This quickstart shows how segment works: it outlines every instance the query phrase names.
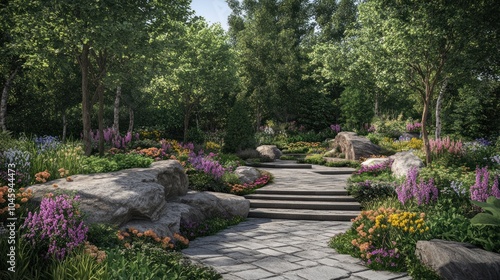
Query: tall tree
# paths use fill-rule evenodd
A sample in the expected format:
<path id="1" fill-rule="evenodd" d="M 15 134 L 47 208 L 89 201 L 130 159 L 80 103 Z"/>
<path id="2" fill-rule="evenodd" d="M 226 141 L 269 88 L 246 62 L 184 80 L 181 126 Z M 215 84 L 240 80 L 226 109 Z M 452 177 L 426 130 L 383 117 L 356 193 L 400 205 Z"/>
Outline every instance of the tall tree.
<path id="1" fill-rule="evenodd" d="M 104 82 L 110 62 L 115 58 L 133 52 L 148 56 L 158 36 L 167 33 L 171 26 L 170 22 L 176 20 L 185 20 L 189 13 L 189 0 L 152 1 L 144 0 L 130 2 L 117 0 L 67 1 L 45 1 L 39 0 L 26 2 L 19 0 L 15 0 L 11 2 L 18 8 L 15 20 L 17 24 L 16 29 L 17 33 L 24 38 L 24 46 L 29 52 L 28 59 L 43 59 L 44 54 L 51 52 L 63 53 L 75 59 L 80 67 L 81 73 L 82 107 L 83 137 L 85 153 L 90 154 L 92 150 L 90 135 L 91 127 L 91 109 L 95 99 L 99 101 L 99 121 L 100 139 L 103 139 L 103 106 Z M 103 141 L 99 146 L 102 154 Z M 93 88 L 95 94 L 90 94 Z"/>
<path id="2" fill-rule="evenodd" d="M 190 121 L 194 113 L 199 111 L 202 106 L 207 110 L 224 96 L 234 92 L 237 80 L 233 56 L 229 43 L 229 38 L 224 34 L 224 30 L 218 24 L 209 26 L 203 19 L 195 19 L 193 23 L 186 25 L 176 47 L 165 51 L 163 59 L 166 63 L 165 70 L 155 80 L 157 87 L 165 93 L 173 103 L 179 104 L 183 110 L 184 141 L 187 141 Z M 212 110 L 218 109 L 212 106 Z"/>
<path id="3" fill-rule="evenodd" d="M 364 60 L 370 65 L 377 83 L 387 83 L 389 74 L 404 84 L 407 89 L 419 94 L 422 106 L 422 134 L 425 146 L 427 164 L 431 162 L 428 132 L 428 121 L 431 103 L 446 78 L 463 69 L 478 69 L 479 65 L 489 64 L 490 52 L 498 48 L 498 24 L 494 19 L 495 11 L 499 9 L 494 0 L 472 1 L 429 1 L 407 0 L 395 1 L 379 0 L 365 2 L 359 5 L 359 21 L 360 29 L 354 32 L 352 39 L 354 46 L 356 41 L 369 42 L 362 50 Z"/>
<path id="4" fill-rule="evenodd" d="M 239 5 L 233 1 L 229 1 L 234 13 L 230 17 L 230 29 L 238 53 L 240 74 L 243 92 L 252 105 L 255 118 L 255 124 L 259 126 L 263 118 L 269 117 L 284 121 L 291 119 L 298 112 L 301 90 L 304 86 L 302 78 L 304 71 L 303 65 L 307 62 L 306 57 L 302 49 L 302 43 L 307 34 L 312 32 L 311 15 L 311 6 L 308 0 L 286 0 L 282 1 L 272 0 L 257 1 L 253 0 L 245 0 Z"/>

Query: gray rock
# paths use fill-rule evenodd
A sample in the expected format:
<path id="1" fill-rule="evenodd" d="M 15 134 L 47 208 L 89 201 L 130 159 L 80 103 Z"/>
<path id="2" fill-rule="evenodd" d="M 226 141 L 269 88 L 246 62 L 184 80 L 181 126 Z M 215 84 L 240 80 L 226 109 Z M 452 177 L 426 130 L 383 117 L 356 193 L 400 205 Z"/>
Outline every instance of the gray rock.
<path id="1" fill-rule="evenodd" d="M 191 217 L 184 215 L 182 219 L 196 221 L 198 222 L 208 217 L 221 216 L 226 216 L 231 217 L 238 216 L 246 218 L 250 208 L 250 202 L 243 197 L 230 194 L 213 192 L 190 192 L 189 194 L 177 198 L 175 202 L 186 204 L 192 207 L 189 214 Z"/>
<path id="2" fill-rule="evenodd" d="M 265 157 L 268 158 L 273 161 L 280 158 L 282 156 L 282 152 L 274 145 L 262 145 L 256 148 L 259 153 L 261 157 Z"/>
<path id="3" fill-rule="evenodd" d="M 73 182 L 68 182 L 64 179 L 59 179 L 43 184 L 30 186 L 34 193 L 34 201 L 39 203 L 45 194 L 52 193 L 57 190 L 73 192 L 80 196 L 80 209 L 87 214 L 84 218 L 87 224 L 98 223 L 105 223 L 117 225 L 122 225 L 129 221 L 134 219 L 155 221 L 159 219 L 167 199 L 187 193 L 188 180 L 183 168 L 178 161 L 169 160 L 154 162 L 150 168 L 138 168 L 123 170 L 115 172 L 72 176 Z"/>
<path id="4" fill-rule="evenodd" d="M 416 156 L 410 150 L 405 152 L 400 152 L 388 157 L 394 160 L 391 169 L 392 173 L 397 177 L 401 177 L 406 176 L 410 169 L 415 167 L 420 169 L 420 168 L 424 167 L 424 163 L 420 158 Z"/>
<path id="5" fill-rule="evenodd" d="M 383 163 L 389 160 L 389 158 L 370 158 L 360 164 L 363 166 L 370 166 L 378 164 Z"/>
<path id="6" fill-rule="evenodd" d="M 251 183 L 258 179 L 261 175 L 259 171 L 255 168 L 246 166 L 238 166 L 234 172 L 238 177 L 242 183 Z"/>
<path id="7" fill-rule="evenodd" d="M 339 152 L 345 154 L 345 159 L 352 160 L 357 160 L 362 157 L 366 158 L 371 156 L 380 154 L 381 150 L 380 146 L 373 144 L 367 137 L 359 136 L 353 132 L 340 132 L 331 143 L 332 149 L 329 153 L 334 153 Z"/>
<path id="8" fill-rule="evenodd" d="M 489 280 L 493 280 L 500 279 L 500 255 L 495 253 L 486 251 L 469 244 L 434 239 L 429 241 L 418 241 L 416 245 L 416 255 L 422 262 L 433 270 L 444 279 L 457 280 L 470 280 L 474 279 Z"/>

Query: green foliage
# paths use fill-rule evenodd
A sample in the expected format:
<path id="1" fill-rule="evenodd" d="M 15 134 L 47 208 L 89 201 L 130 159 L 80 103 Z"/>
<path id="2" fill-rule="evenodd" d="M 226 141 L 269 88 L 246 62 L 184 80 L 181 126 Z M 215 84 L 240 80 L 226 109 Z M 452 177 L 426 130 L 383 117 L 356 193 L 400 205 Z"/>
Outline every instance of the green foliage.
<path id="1" fill-rule="evenodd" d="M 186 236 L 189 240 L 193 240 L 199 237 L 207 236 L 212 235 L 231 226 L 236 225 L 244 221 L 245 219 L 236 215 L 235 217 L 216 217 L 210 218 L 200 223 L 181 223 L 180 230 L 181 235 Z"/>
<path id="2" fill-rule="evenodd" d="M 161 143 L 158 141 L 150 139 L 141 139 L 139 140 L 133 141 L 131 145 L 131 149 L 134 149 L 139 148 L 144 149 L 153 147 L 157 148 L 161 148 Z"/>
<path id="3" fill-rule="evenodd" d="M 247 108 L 243 101 L 237 101 L 234 105 L 228 117 L 226 132 L 224 139 L 224 144 L 223 151 L 227 153 L 233 152 L 238 152 L 244 150 L 248 148 L 254 148 L 255 145 L 254 132 L 250 118 L 248 114 Z"/>
<path id="4" fill-rule="evenodd" d="M 232 154 L 218 153 L 215 158 L 224 168 L 230 168 L 235 169 L 239 166 L 243 165 L 245 163 L 244 162 L 241 158 L 234 154 Z"/>
<path id="5" fill-rule="evenodd" d="M 220 181 L 214 179 L 214 177 L 209 174 L 199 171 L 189 171 L 188 173 L 189 183 L 189 187 L 194 190 L 201 191 L 212 191 L 216 192 L 229 193 L 230 189 L 222 180 Z M 226 177 L 227 180 L 231 180 L 232 178 Z"/>
<path id="6" fill-rule="evenodd" d="M 342 92 L 340 100 L 341 104 L 342 114 L 342 118 L 345 123 L 348 130 L 358 130 L 362 129 L 365 123 L 370 123 L 370 122 L 374 115 L 374 111 L 370 109 L 373 103 L 370 97 L 366 95 L 370 93 L 368 93 L 352 87 L 348 87 Z"/>
<path id="7" fill-rule="evenodd" d="M 220 275 L 212 269 L 185 262 L 181 254 L 173 252 L 167 252 L 157 247 L 147 244 L 142 244 L 137 247 L 133 245 L 130 249 L 115 249 L 108 251 L 108 256 L 106 261 L 108 266 L 108 279 L 124 280 L 129 279 L 204 279 L 210 280 L 213 279 L 221 279 Z"/>
<path id="8" fill-rule="evenodd" d="M 82 164 L 82 173 L 86 174 L 111 172 L 123 169 L 131 168 L 144 167 L 149 167 L 154 160 L 153 159 L 134 154 L 116 154 L 109 157 L 105 158 L 94 156 L 84 157 L 81 162 Z"/>
<path id="9" fill-rule="evenodd" d="M 229 172 L 227 172 L 223 174 L 222 178 L 222 182 L 226 184 L 232 184 L 230 185 L 236 184 L 240 184 L 241 182 L 239 178 L 236 174 Z"/>
<path id="10" fill-rule="evenodd" d="M 470 186 L 474 184 L 475 177 L 475 173 L 469 169 L 465 167 L 454 168 L 452 167 L 446 167 L 446 165 L 438 164 L 439 161 L 419 170 L 419 177 L 425 180 L 433 179 L 436 186 L 441 190 L 450 187 L 452 182 L 461 182 L 465 186 L 467 186 L 467 191 Z"/>
<path id="11" fill-rule="evenodd" d="M 313 154 L 311 155 L 306 156 L 303 162 L 311 164 L 325 165 L 327 160 L 323 159 L 323 154 Z"/>
<path id="12" fill-rule="evenodd" d="M 366 181 L 364 182 L 352 183 L 348 184 L 347 189 L 348 193 L 361 203 L 367 202 L 377 198 L 381 198 L 389 196 L 396 196 L 395 190 L 396 184 L 392 182 L 376 182 Z"/>
<path id="13" fill-rule="evenodd" d="M 107 224 L 93 224 L 89 226 L 89 230 L 87 234 L 87 241 L 99 248 L 112 248 L 121 245 L 117 237 L 118 228 Z"/>
<path id="14" fill-rule="evenodd" d="M 326 162 L 325 166 L 330 167 L 344 167 L 359 168 L 361 165 L 359 161 L 351 160 L 341 160 L 337 161 L 334 161 Z"/>
<path id="15" fill-rule="evenodd" d="M 480 207 L 486 212 L 482 213 L 479 213 L 471 219 L 471 224 L 476 225 L 484 225 L 495 226 L 500 227 L 500 199 L 493 196 L 487 198 L 486 202 L 470 201 L 475 205 Z"/>
<path id="16" fill-rule="evenodd" d="M 76 279 L 90 280 L 94 280 L 107 279 L 107 267 L 105 263 L 99 263 L 95 258 L 90 255 L 83 252 L 83 250 L 79 250 L 78 252 L 74 252 L 69 256 L 62 261 L 58 262 L 51 266 L 50 277 L 55 280 Z"/>
<path id="17" fill-rule="evenodd" d="M 357 237 L 357 232 L 352 228 L 351 228 L 344 233 L 342 233 L 338 234 L 331 238 L 329 242 L 329 246 L 334 249 L 340 254 L 352 254 L 355 250 L 355 246 L 352 245 L 351 241 Z"/>
<path id="18" fill-rule="evenodd" d="M 394 138 L 398 138 L 401 134 L 405 132 L 406 128 L 406 124 L 412 120 L 404 120 L 402 113 L 396 118 L 385 117 L 375 118 L 372 123 L 375 127 L 377 133 L 384 137 Z"/>
<path id="19" fill-rule="evenodd" d="M 12 138 L 12 133 L 9 131 L 0 131 L 0 152 L 3 151 L 4 151 L 10 148 L 14 148 L 16 143 L 15 139 Z"/>

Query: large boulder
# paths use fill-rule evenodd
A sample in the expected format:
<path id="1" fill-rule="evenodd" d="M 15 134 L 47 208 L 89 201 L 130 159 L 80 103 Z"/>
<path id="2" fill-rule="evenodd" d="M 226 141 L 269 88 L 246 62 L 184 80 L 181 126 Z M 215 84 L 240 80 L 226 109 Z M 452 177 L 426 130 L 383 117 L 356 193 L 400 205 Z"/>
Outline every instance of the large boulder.
<path id="1" fill-rule="evenodd" d="M 273 161 L 280 158 L 282 156 L 282 152 L 274 145 L 262 145 L 256 148 L 259 153 L 261 157 L 264 157 L 269 159 Z"/>
<path id="2" fill-rule="evenodd" d="M 416 255 L 424 264 L 433 270 L 444 279 L 455 280 L 467 280 L 476 279 L 489 280 L 500 279 L 500 255 L 480 249 L 470 244 L 439 240 L 432 240 L 428 241 L 418 241 L 416 245 Z"/>
<path id="3" fill-rule="evenodd" d="M 225 217 L 229 218 L 237 216 L 247 218 L 250 207 L 250 202 L 242 197 L 230 194 L 211 192 L 189 192 L 187 195 L 178 197 L 173 201 L 169 201 L 160 212 L 160 218 L 155 221 L 137 219 L 128 222 L 121 227 L 124 229 L 132 227 L 140 231 L 143 231 L 151 229 L 160 236 L 171 236 L 175 233 L 179 232 L 180 224 L 183 223 L 187 225 L 200 223 L 207 219 L 214 217 Z"/>
<path id="4" fill-rule="evenodd" d="M 72 176 L 73 181 L 69 182 L 64 179 L 53 180 L 47 183 L 30 187 L 34 193 L 34 201 L 39 203 L 44 195 L 58 191 L 64 191 L 73 192 L 80 196 L 80 209 L 86 213 L 84 218 L 87 223 L 105 223 L 117 225 L 121 225 L 131 220 L 137 219 L 157 221 L 160 217 L 161 211 L 164 207 L 167 199 L 186 194 L 188 189 L 188 179 L 183 168 L 178 161 L 168 160 L 153 163 L 150 168 L 138 168 L 123 170 L 115 172 Z"/>
<path id="5" fill-rule="evenodd" d="M 151 229 L 161 236 L 171 236 L 179 231 L 181 222 L 190 223 L 198 223 L 215 216 L 230 217 L 239 216 L 247 218 L 250 206 L 249 201 L 242 197 L 230 194 L 209 192 L 188 192 L 188 180 L 183 168 L 178 161 L 168 161 L 154 162 L 151 168 L 135 168 L 109 173 L 72 176 L 72 182 L 61 179 L 30 187 L 34 193 L 34 201 L 39 203 L 45 194 L 61 191 L 73 192 L 80 196 L 80 209 L 85 213 L 84 219 L 87 224 L 104 223 L 118 226 L 123 229 L 132 227 L 142 232 Z"/>
<path id="6" fill-rule="evenodd" d="M 393 160 L 391 170 L 395 177 L 405 177 L 411 168 L 421 168 L 425 166 L 422 160 L 410 151 L 400 152 L 388 157 Z"/>
<path id="7" fill-rule="evenodd" d="M 382 149 L 378 145 L 374 144 L 366 137 L 360 136 L 353 132 L 340 132 L 331 143 L 332 153 L 338 152 L 345 155 L 345 159 L 352 160 L 357 160 L 362 157 L 367 158 L 373 155 L 377 155 L 381 153 Z"/>
<path id="8" fill-rule="evenodd" d="M 261 174 L 260 173 L 256 168 L 245 166 L 241 166 L 237 167 L 234 173 L 236 174 L 242 183 L 251 183 L 255 181 L 260 178 Z"/>

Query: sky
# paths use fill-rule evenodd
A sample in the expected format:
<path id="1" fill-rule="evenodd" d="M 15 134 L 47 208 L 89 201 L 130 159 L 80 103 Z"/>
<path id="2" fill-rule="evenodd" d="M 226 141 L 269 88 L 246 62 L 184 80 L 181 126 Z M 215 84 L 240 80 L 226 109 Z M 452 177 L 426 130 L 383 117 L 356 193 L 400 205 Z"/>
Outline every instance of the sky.
<path id="1" fill-rule="evenodd" d="M 231 11 L 227 4 L 225 0 L 192 0 L 191 8 L 195 11 L 196 15 L 204 17 L 209 23 L 215 23 L 219 22 L 224 30 L 228 31 L 227 19 Z"/>

